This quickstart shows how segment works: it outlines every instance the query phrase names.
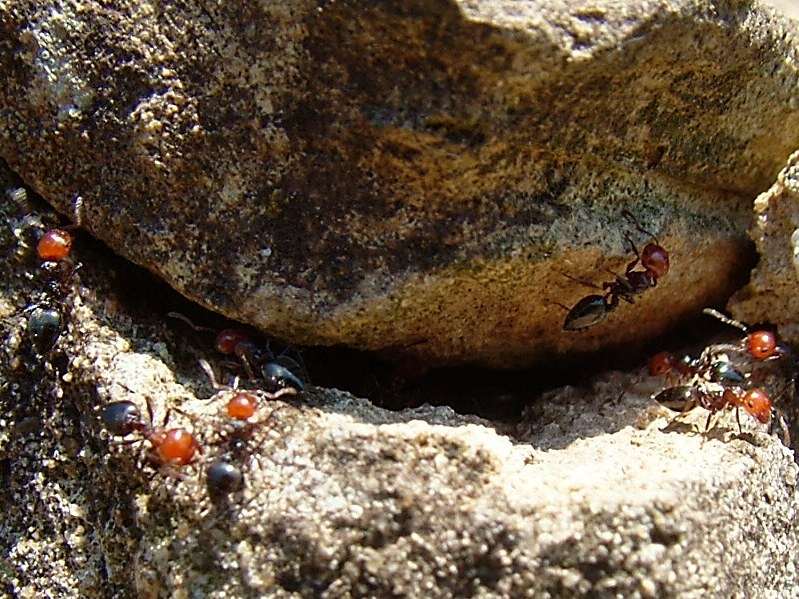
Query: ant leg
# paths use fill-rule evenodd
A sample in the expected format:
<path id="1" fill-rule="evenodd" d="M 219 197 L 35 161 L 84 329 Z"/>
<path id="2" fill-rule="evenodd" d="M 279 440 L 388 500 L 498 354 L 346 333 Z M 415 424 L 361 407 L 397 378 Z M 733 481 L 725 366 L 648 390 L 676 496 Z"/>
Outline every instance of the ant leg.
<path id="1" fill-rule="evenodd" d="M 566 273 L 561 271 L 560 274 L 565 277 L 573 281 L 581 284 L 588 287 L 599 290 L 603 290 L 603 288 L 595 284 L 585 280 L 574 277 Z"/>
<path id="2" fill-rule="evenodd" d="M 777 407 L 775 416 L 769 424 L 768 430 L 772 434 L 776 434 L 785 446 L 791 448 L 791 433 L 783 412 Z M 778 426 L 780 430 L 777 430 Z"/>
<path id="3" fill-rule="evenodd" d="M 738 426 L 739 432 L 739 434 L 742 434 L 742 429 L 740 419 L 739 411 L 739 407 L 737 406 L 735 407 L 735 411 L 736 421 Z"/>
<path id="4" fill-rule="evenodd" d="M 198 362 L 200 366 L 208 377 L 213 388 L 218 391 L 230 390 L 234 390 L 238 389 L 239 383 L 239 379 L 238 375 L 233 378 L 232 384 L 228 385 L 219 383 L 216 378 L 213 370 L 207 360 L 201 358 Z"/>
<path id="5" fill-rule="evenodd" d="M 631 289 L 623 279 L 617 277 L 617 281 L 610 283 L 603 283 L 603 289 L 607 292 L 605 296 L 608 312 L 614 310 L 619 304 L 620 298 L 625 300 L 628 304 L 634 304 L 633 293 Z"/>
<path id="6" fill-rule="evenodd" d="M 146 396 L 145 399 L 148 415 L 149 420 L 149 424 L 151 427 L 154 426 L 154 409 L 152 403 L 152 399 L 148 396 Z"/>
<path id="7" fill-rule="evenodd" d="M 612 290 L 606 294 L 605 299 L 605 303 L 607 308 L 607 312 L 610 313 L 618 307 L 619 303 L 619 295 L 613 290 Z M 627 300 L 631 303 L 633 301 Z"/>
<path id="8" fill-rule="evenodd" d="M 241 355 L 240 358 L 244 366 L 246 372 L 250 381 L 253 382 L 257 379 L 256 378 L 250 362 L 245 355 Z"/>
<path id="9" fill-rule="evenodd" d="M 551 304 L 558 306 L 566 311 L 566 312 L 570 312 L 571 308 L 559 302 L 552 300 L 548 300 L 544 303 Z"/>
<path id="10" fill-rule="evenodd" d="M 201 358 L 199 361 L 200 366 L 208 377 L 213 388 L 217 390 L 224 390 L 228 388 L 225 385 L 219 384 L 211 367 L 207 360 Z"/>
<path id="11" fill-rule="evenodd" d="M 711 410 L 708 415 L 706 422 L 701 445 L 703 446 L 707 439 L 710 428 L 711 421 L 714 414 Z"/>
<path id="12" fill-rule="evenodd" d="M 667 424 L 665 428 L 667 428 L 682 418 L 699 405 L 696 400 L 692 399 L 685 402 L 681 409 Z"/>
<path id="13" fill-rule="evenodd" d="M 286 395 L 292 396 L 298 393 L 297 389 L 290 387 L 284 387 L 273 393 L 265 391 L 263 393 L 267 399 L 274 400 Z"/>

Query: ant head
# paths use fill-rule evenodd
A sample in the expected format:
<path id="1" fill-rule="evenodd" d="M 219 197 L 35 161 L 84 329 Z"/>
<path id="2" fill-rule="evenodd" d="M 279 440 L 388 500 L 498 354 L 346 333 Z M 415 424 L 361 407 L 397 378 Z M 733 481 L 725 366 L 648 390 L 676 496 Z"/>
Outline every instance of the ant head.
<path id="1" fill-rule="evenodd" d="M 764 330 L 758 330 L 747 333 L 746 342 L 746 350 L 751 356 L 757 360 L 764 360 L 773 357 L 779 356 L 780 350 L 777 344 L 776 336 L 772 332 Z"/>
<path id="2" fill-rule="evenodd" d="M 37 252 L 41 260 L 57 262 L 64 260 L 69 257 L 73 241 L 73 237 L 68 231 L 61 229 L 53 229 L 48 231 L 42 236 L 37 245 Z"/>
<path id="3" fill-rule="evenodd" d="M 644 248 L 641 253 L 641 265 L 655 278 L 660 278 L 668 273 L 670 264 L 668 252 L 658 244 L 650 242 Z"/>
<path id="4" fill-rule="evenodd" d="M 649 374 L 652 376 L 659 376 L 667 374 L 677 367 L 679 359 L 673 352 L 663 351 L 652 356 L 649 361 Z"/>
<path id="5" fill-rule="evenodd" d="M 228 402 L 226 406 L 226 412 L 229 417 L 239 420 L 245 420 L 253 416 L 257 409 L 257 400 L 255 395 L 246 391 L 242 391 L 235 394 Z"/>
<path id="6" fill-rule="evenodd" d="M 772 403 L 768 395 L 762 389 L 750 389 L 744 395 L 741 401 L 741 405 L 746 411 L 760 422 L 764 424 L 768 423 L 771 419 L 772 413 Z"/>
<path id="7" fill-rule="evenodd" d="M 215 349 L 220 353 L 226 355 L 233 354 L 238 344 L 248 340 L 250 336 L 248 332 L 239 328 L 227 328 L 220 331 L 217 336 L 214 343 Z"/>

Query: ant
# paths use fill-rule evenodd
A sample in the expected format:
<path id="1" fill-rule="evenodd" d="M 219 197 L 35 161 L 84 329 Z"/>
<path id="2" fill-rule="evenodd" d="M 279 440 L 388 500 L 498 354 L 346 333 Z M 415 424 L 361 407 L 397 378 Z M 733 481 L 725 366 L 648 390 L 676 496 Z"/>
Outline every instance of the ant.
<path id="1" fill-rule="evenodd" d="M 762 424 L 767 424 L 772 418 L 772 401 L 766 392 L 758 388 L 750 389 L 745 391 L 739 387 L 726 387 L 722 385 L 708 382 L 702 382 L 697 384 L 673 386 L 666 389 L 657 394 L 655 398 L 660 404 L 679 413 L 674 419 L 679 418 L 696 407 L 702 407 L 709 412 L 705 425 L 705 435 L 708 432 L 713 416 L 722 410 L 734 408 L 739 431 L 739 433 L 742 429 L 739 416 L 740 407 Z"/>
<path id="2" fill-rule="evenodd" d="M 708 345 L 698 357 L 685 356 L 679 357 L 672 352 L 662 351 L 650 358 L 648 366 L 650 375 L 655 376 L 676 374 L 682 378 L 708 374 L 710 379 L 717 382 L 744 383 L 746 376 L 733 365 L 729 355 L 737 355 L 741 369 L 752 363 L 759 363 L 779 359 L 787 355 L 787 350 L 779 344 L 773 332 L 761 329 L 752 330 L 746 325 L 727 316 L 712 308 L 704 308 L 703 313 L 715 317 L 723 323 L 737 328 L 744 332 L 745 336 L 740 343 L 721 343 Z"/>
<path id="3" fill-rule="evenodd" d="M 232 355 L 237 358 L 243 367 L 250 381 L 257 381 L 256 370 L 269 387 L 268 391 L 275 392 L 285 388 L 292 388 L 299 392 L 305 391 L 307 385 L 305 369 L 300 363 L 284 353 L 276 355 L 270 350 L 268 341 L 262 348 L 255 341 L 253 335 L 243 328 L 231 327 L 223 329 L 217 333 L 214 342 L 214 348 L 223 355 Z M 190 326 L 193 330 L 214 332 L 214 329 L 197 325 L 185 316 L 177 312 L 169 312 L 167 316 L 181 320 Z"/>
<path id="4" fill-rule="evenodd" d="M 563 325 L 563 331 L 577 331 L 592 327 L 604 321 L 610 313 L 616 309 L 622 299 L 630 304 L 634 304 L 634 297 L 657 285 L 658 280 L 669 272 L 669 254 L 659 243 L 655 235 L 643 228 L 629 211 L 625 210 L 621 213 L 638 231 L 650 237 L 651 241 L 639 252 L 635 244 L 626 233 L 624 237 L 635 257 L 626 267 L 624 275 L 615 275 L 615 281 L 603 283 L 601 287 L 603 294 L 592 294 L 583 298 L 570 309 Z M 634 270 L 640 262 L 644 270 Z"/>
<path id="5" fill-rule="evenodd" d="M 27 307 L 25 311 L 29 312 L 27 327 L 28 337 L 32 348 L 37 355 L 42 356 L 51 350 L 57 341 L 64 327 L 64 316 L 61 306 L 69 292 L 70 285 L 80 265 L 69 263 L 73 242 L 73 237 L 69 230 L 81 227 L 82 196 L 76 196 L 74 202 L 74 212 L 75 224 L 47 230 L 38 240 L 36 247 L 36 253 L 40 261 L 39 271 L 45 275 L 45 283 L 41 298 Z M 43 228 L 41 222 L 32 218 L 26 189 L 21 187 L 8 190 L 6 194 L 26 213 L 25 221 L 29 227 Z"/>
<path id="6" fill-rule="evenodd" d="M 723 323 L 737 328 L 743 332 L 745 336 L 739 344 L 716 344 L 708 347 L 706 351 L 712 348 L 714 352 L 733 352 L 752 359 L 756 362 L 762 362 L 779 359 L 787 355 L 787 349 L 778 343 L 776 336 L 773 332 L 762 329 L 753 330 L 745 324 L 731 318 L 712 308 L 704 308 L 703 313 L 715 317 Z"/>
<path id="7" fill-rule="evenodd" d="M 259 398 L 274 400 L 284 396 L 297 395 L 298 390 L 290 386 L 283 387 L 273 393 L 261 390 L 237 390 L 238 378 L 234 379 L 232 387 L 219 384 L 209 363 L 202 358 L 199 365 L 206 373 L 215 389 L 232 394 L 225 403 L 224 414 L 229 420 L 229 425 L 221 437 L 228 442 L 226 450 L 209 464 L 206 470 L 206 483 L 209 495 L 214 503 L 219 503 L 244 486 L 244 475 L 239 465 L 248 454 L 248 444 L 252 436 L 254 427 L 271 420 L 280 407 L 271 410 L 263 422 L 252 421 L 258 412 Z"/>
<path id="8" fill-rule="evenodd" d="M 695 376 L 699 376 L 720 384 L 737 385 L 745 383 L 746 377 L 732 362 L 727 354 L 717 352 L 719 346 L 709 346 L 698 359 L 688 355 L 680 357 L 668 351 L 662 351 L 650 358 L 648 366 L 649 373 L 652 377 L 666 375 L 668 381 L 675 372 L 680 382 Z"/>
<path id="9" fill-rule="evenodd" d="M 83 199 L 80 195 L 76 195 L 73 201 L 73 211 L 74 223 L 46 230 L 39 238 L 36 244 L 36 255 L 42 263 L 59 263 L 67 260 L 70 256 L 74 238 L 71 231 L 81 227 L 82 217 Z M 39 217 L 33 215 L 30 206 L 27 191 L 24 187 L 17 187 L 6 190 L 6 196 L 15 203 L 25 214 L 22 225 L 19 230 L 15 229 L 15 234 L 26 249 L 29 245 L 22 240 L 22 228 L 43 230 L 45 226 Z"/>
<path id="10" fill-rule="evenodd" d="M 761 423 L 771 423 L 773 412 L 777 411 L 785 433 L 789 435 L 781 412 L 775 408 L 769 395 L 759 387 L 749 388 L 755 381 L 759 383 L 763 380 L 762 372 L 756 368 L 757 364 L 781 358 L 786 355 L 786 349 L 779 345 L 775 335 L 770 331 L 751 328 L 711 308 L 706 308 L 702 312 L 746 333 L 740 343 L 719 343 L 706 346 L 698 357 L 687 355 L 680 357 L 673 353 L 664 351 L 654 355 L 649 361 L 648 367 L 650 375 L 656 376 L 677 374 L 679 384 L 668 387 L 654 397 L 658 402 L 682 415 L 695 407 L 702 407 L 710 411 L 705 429 L 707 433 L 712 415 L 724 409 L 735 409 L 740 432 L 739 408 L 743 409 Z"/>
<path id="11" fill-rule="evenodd" d="M 112 402 L 105 405 L 101 413 L 100 417 L 104 427 L 110 434 L 122 437 L 136 433 L 151 445 L 147 456 L 160 465 L 184 466 L 193 462 L 196 454 L 201 451 L 201 447 L 193 434 L 183 428 L 167 428 L 166 425 L 169 415 L 168 411 L 161 426 L 154 425 L 154 415 L 151 401 L 147 399 L 148 421 L 144 420 L 138 407 L 133 402 L 125 400 Z"/>

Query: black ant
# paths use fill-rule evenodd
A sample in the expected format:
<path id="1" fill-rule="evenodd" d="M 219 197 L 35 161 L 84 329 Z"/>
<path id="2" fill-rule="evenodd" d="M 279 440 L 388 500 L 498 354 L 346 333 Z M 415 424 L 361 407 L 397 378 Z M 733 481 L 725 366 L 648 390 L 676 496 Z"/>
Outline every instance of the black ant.
<path id="1" fill-rule="evenodd" d="M 615 275 L 615 281 L 603 283 L 601 287 L 605 294 L 591 294 L 581 299 L 569 312 L 564 322 L 563 330 L 576 331 L 592 327 L 604 321 L 611 312 L 617 308 L 621 299 L 631 304 L 634 304 L 634 297 L 657 285 L 658 280 L 669 272 L 669 255 L 652 233 L 643 228 L 629 211 L 625 210 L 621 213 L 638 231 L 649 236 L 653 240 L 646 244 L 640 253 L 629 236 L 625 233 L 625 239 L 635 257 L 626 267 L 624 275 Z M 644 270 L 634 270 L 639 261 Z"/>

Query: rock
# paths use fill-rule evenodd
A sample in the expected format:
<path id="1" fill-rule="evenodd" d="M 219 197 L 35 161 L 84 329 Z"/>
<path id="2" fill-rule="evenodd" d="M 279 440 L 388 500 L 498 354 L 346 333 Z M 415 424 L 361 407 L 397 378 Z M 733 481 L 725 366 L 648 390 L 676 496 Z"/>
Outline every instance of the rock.
<path id="1" fill-rule="evenodd" d="M 75 239 L 74 259 L 83 263 L 59 304 L 68 325 L 45 357 L 32 355 L 25 334 L 27 302 L 47 299 L 39 266 L 23 243 L 25 228 L 55 225 L 51 214 L 20 216 L 15 204 L 2 203 L 3 222 L 17 227 L 0 226 L 0 246 L 5 251 L 0 347 L 0 471 L 3 487 L 1 541 L 5 548 L 1 573 L 6 590 L 16 596 L 205 596 L 389 596 L 596 597 L 797 596 L 796 466 L 789 451 L 747 417 L 740 435 L 730 417 L 720 418 L 705 438 L 701 433 L 705 415 L 698 410 L 686 424 L 664 427 L 672 416 L 649 397 L 661 383 L 636 373 L 607 372 L 586 385 L 565 387 L 533 398 L 521 422 L 503 425 L 429 406 L 391 413 L 341 391 L 315 388 L 303 398 L 284 398 L 260 405 L 257 423 L 237 464 L 244 475 L 244 489 L 212 502 L 206 489 L 205 469 L 228 450 L 230 424 L 221 412 L 230 391 L 214 391 L 196 361 L 202 355 L 218 367 L 219 358 L 153 312 L 132 308 L 119 291 L 127 274 L 84 234 Z M 204 449 L 194 465 L 159 470 L 146 461 L 146 444 L 110 439 L 99 424 L 99 411 L 107 402 L 125 400 L 152 407 L 157 425 L 170 410 L 169 425 L 190 427 Z"/>
<path id="2" fill-rule="evenodd" d="M 750 267 L 745 235 L 751 198 L 767 187 L 798 141 L 795 24 L 762 5 L 731 2 L 633 2 L 584 6 L 535 2 L 397 2 L 374 5 L 310 2 L 168 5 L 155 10 L 127 2 L 52 4 L 22 0 L 0 8 L 0 68 L 7 74 L 0 95 L 0 154 L 30 185 L 65 214 L 72 214 L 75 195 L 83 197 L 82 225 L 121 255 L 154 271 L 191 299 L 297 345 L 343 345 L 413 355 L 431 364 L 479 363 L 505 367 L 557 361 L 565 355 L 634 343 L 651 337 L 707 304 L 723 301 Z M 631 306 L 624 304 L 601 325 L 580 333 L 563 335 L 564 310 L 593 291 L 565 275 L 600 285 L 632 259 L 625 233 L 640 247 L 649 240 L 621 217 L 626 208 L 672 253 L 672 272 Z"/>
<path id="3" fill-rule="evenodd" d="M 757 247 L 760 259 L 748 285 L 733 297 L 730 305 L 736 317 L 746 322 L 755 323 L 767 321 L 778 326 L 783 339 L 795 346 L 799 341 L 799 298 L 796 291 L 799 280 L 799 204 L 799 153 L 794 153 L 789 159 L 773 185 L 755 200 L 755 219 L 751 233 Z"/>

